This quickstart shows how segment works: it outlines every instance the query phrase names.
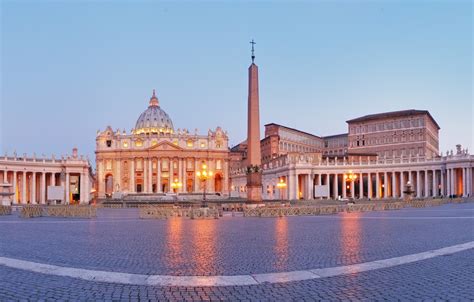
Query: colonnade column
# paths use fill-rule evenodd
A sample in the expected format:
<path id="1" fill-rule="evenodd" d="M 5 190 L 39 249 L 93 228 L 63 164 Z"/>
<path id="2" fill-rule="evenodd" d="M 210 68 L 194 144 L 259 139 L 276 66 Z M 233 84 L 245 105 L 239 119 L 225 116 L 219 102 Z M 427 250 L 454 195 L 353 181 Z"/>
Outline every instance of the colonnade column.
<path id="1" fill-rule="evenodd" d="M 428 170 L 425 170 L 424 173 L 424 187 L 425 191 L 424 193 L 424 197 L 427 198 L 429 197 L 429 187 L 428 174 Z"/>
<path id="2" fill-rule="evenodd" d="M 383 185 L 384 191 L 383 198 L 387 198 L 388 196 L 389 183 L 388 180 L 388 173 L 386 172 L 384 172 L 384 178 Z"/>
<path id="3" fill-rule="evenodd" d="M 367 172 L 368 186 L 368 198 L 371 199 L 373 195 L 372 192 L 372 179 L 370 171 L 368 174 Z"/>
<path id="4" fill-rule="evenodd" d="M 466 168 L 462 168 L 462 184 L 463 186 L 462 191 L 462 195 L 463 197 L 467 197 L 467 189 L 466 191 L 467 184 L 466 173 L 467 175 L 466 170 Z"/>
<path id="5" fill-rule="evenodd" d="M 42 172 L 41 181 L 41 196 L 40 200 L 41 204 L 45 204 L 46 188 L 46 176 L 45 172 Z"/>
<path id="6" fill-rule="evenodd" d="M 90 196 L 89 179 L 89 175 L 87 170 L 84 174 L 84 201 L 87 205 L 89 203 L 90 199 L 89 200 Z"/>
<path id="7" fill-rule="evenodd" d="M 343 191 L 342 189 L 343 194 L 343 198 L 346 198 L 347 196 L 347 187 L 346 182 L 347 184 L 345 177 L 344 179 L 344 175 L 343 173 L 342 185 Z"/>
<path id="8" fill-rule="evenodd" d="M 338 176 L 337 172 L 334 176 L 333 189 L 333 193 L 335 201 L 338 197 Z"/>
<path id="9" fill-rule="evenodd" d="M 353 178 L 351 181 L 350 187 L 351 193 L 351 197 L 354 198 L 355 198 L 355 181 Z"/>
<path id="10" fill-rule="evenodd" d="M 363 185 L 363 173 L 360 173 L 359 184 L 359 199 L 360 199 L 364 198 Z"/>
<path id="11" fill-rule="evenodd" d="M 444 176 L 444 172 L 442 168 L 440 171 L 440 176 L 441 192 L 441 196 L 445 197 L 447 194 L 445 192 Z"/>
<path id="12" fill-rule="evenodd" d="M 437 197 L 438 193 L 437 179 L 436 170 L 432 170 L 432 197 Z"/>
<path id="13" fill-rule="evenodd" d="M 65 204 L 69 204 L 70 202 L 70 192 L 69 194 L 70 186 L 70 178 L 69 180 L 70 176 L 69 173 L 66 172 L 66 176 L 65 189 L 65 196 L 66 194 Z"/>
<path id="14" fill-rule="evenodd" d="M 159 158 L 157 158 L 157 191 L 158 193 L 162 193 L 161 182 L 161 159 Z"/>
<path id="15" fill-rule="evenodd" d="M 22 190 L 21 203 L 25 204 L 27 203 L 26 188 L 26 171 L 23 171 L 22 180 Z"/>
<path id="16" fill-rule="evenodd" d="M 307 182 L 306 188 L 307 196 L 308 200 L 312 200 L 314 198 L 313 189 L 313 185 L 312 181 L 311 174 L 307 174 L 307 179 L 306 184 Z"/>
<path id="17" fill-rule="evenodd" d="M 79 191 L 80 197 L 80 204 L 86 203 L 85 202 L 85 193 L 84 191 L 85 187 L 84 180 L 85 178 L 84 173 L 81 173 L 80 176 L 80 193 Z"/>
<path id="18" fill-rule="evenodd" d="M 381 198 L 380 189 L 380 176 L 378 172 L 375 173 L 376 177 L 376 198 L 379 199 Z"/>
<path id="19" fill-rule="evenodd" d="M 30 195 L 31 193 L 30 200 L 31 204 L 35 204 L 37 203 L 36 194 L 36 172 L 32 172 L 32 176 L 30 182 Z"/>
<path id="20" fill-rule="evenodd" d="M 468 193 L 470 197 L 471 196 L 473 195 L 472 180 L 472 168 L 470 167 L 468 168 L 467 169 L 468 174 L 467 172 L 468 187 L 467 185 L 468 189 Z"/>
<path id="21" fill-rule="evenodd" d="M 404 191 L 405 181 L 404 177 L 404 173 L 402 170 L 400 173 L 400 197 L 403 198 L 404 198 L 405 194 Z"/>
<path id="22" fill-rule="evenodd" d="M 17 172 L 15 171 L 13 171 L 13 182 L 12 180 L 14 193 L 13 198 L 13 203 L 16 204 L 18 203 L 17 184 Z"/>
<path id="23" fill-rule="evenodd" d="M 50 186 L 55 186 L 55 173 L 51 173 L 50 184 Z"/>
<path id="24" fill-rule="evenodd" d="M 417 178 L 416 176 L 417 180 L 416 182 L 417 184 L 417 196 L 415 197 L 420 198 L 422 197 L 421 191 L 422 192 L 421 188 L 421 184 L 420 177 L 421 179 L 421 174 L 419 170 L 416 171 L 417 175 Z"/>
<path id="25" fill-rule="evenodd" d="M 447 174 L 447 194 L 448 196 L 452 195 L 452 180 L 451 182 L 452 176 L 451 169 L 448 169 L 446 170 Z"/>
<path id="26" fill-rule="evenodd" d="M 3 173 L 3 183 L 6 183 L 7 181 L 7 170 L 4 170 Z"/>
<path id="27" fill-rule="evenodd" d="M 327 195 L 327 199 L 330 199 L 330 174 L 328 174 L 330 173 L 326 174 L 326 182 L 328 190 Z M 296 176 L 296 180 L 298 179 Z M 297 181 L 296 182 L 297 184 Z M 298 189 L 298 186 L 297 187 Z"/>
<path id="28" fill-rule="evenodd" d="M 455 169 L 450 169 L 450 179 L 451 195 L 456 195 L 457 191 L 456 193 L 456 174 L 457 174 Z"/>
<path id="29" fill-rule="evenodd" d="M 394 171 L 390 174 L 392 175 L 392 179 L 391 192 L 392 193 L 391 196 L 393 198 L 397 198 L 398 196 L 397 192 L 396 179 L 396 172 Z"/>

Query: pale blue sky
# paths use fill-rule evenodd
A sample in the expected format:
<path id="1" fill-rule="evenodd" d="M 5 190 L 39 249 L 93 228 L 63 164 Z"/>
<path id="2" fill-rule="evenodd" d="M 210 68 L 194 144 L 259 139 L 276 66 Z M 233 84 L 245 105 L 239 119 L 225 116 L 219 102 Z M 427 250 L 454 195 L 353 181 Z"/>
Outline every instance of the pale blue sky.
<path id="1" fill-rule="evenodd" d="M 141 112 L 146 109 L 152 89 L 156 88 L 161 106 L 171 117 L 176 128 L 199 129 L 202 134 L 219 125 L 228 131 L 233 145 L 246 138 L 247 68 L 250 62 L 250 38 L 256 39 L 256 61 L 260 70 L 261 123 L 279 123 L 321 136 L 341 133 L 347 130 L 346 120 L 367 114 L 412 108 L 429 110 L 441 126 L 440 146 L 443 153 L 459 142 L 473 150 L 472 1 L 397 1 L 257 2 L 131 2 L 93 1 L 51 2 L 1 1 L 1 127 L 0 152 L 66 154 L 76 145 L 81 153 L 94 158 L 95 132 L 108 126 L 131 130 Z"/>

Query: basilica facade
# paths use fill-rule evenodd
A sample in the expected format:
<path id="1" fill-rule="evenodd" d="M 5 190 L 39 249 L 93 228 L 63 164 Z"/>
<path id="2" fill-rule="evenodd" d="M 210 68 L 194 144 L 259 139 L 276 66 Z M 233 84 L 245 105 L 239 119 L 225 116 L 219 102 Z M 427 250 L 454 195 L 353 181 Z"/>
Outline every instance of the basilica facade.
<path id="1" fill-rule="evenodd" d="M 229 194 L 229 154 L 227 133 L 218 127 L 214 130 L 209 130 L 207 134 L 198 134 L 197 129 L 192 133 L 186 129 L 175 129 L 171 118 L 160 106 L 159 101 L 154 90 L 147 109 L 139 116 L 134 128 L 128 133 L 124 130 L 114 130 L 109 125 L 104 131 L 98 131 L 96 138 L 97 192 L 99 198 L 129 195 L 145 195 L 157 198 L 171 194 L 178 194 L 183 197 L 201 194 L 205 189 L 209 197 L 215 196 L 224 197 Z M 202 178 L 202 171 L 207 171 L 207 179 Z"/>

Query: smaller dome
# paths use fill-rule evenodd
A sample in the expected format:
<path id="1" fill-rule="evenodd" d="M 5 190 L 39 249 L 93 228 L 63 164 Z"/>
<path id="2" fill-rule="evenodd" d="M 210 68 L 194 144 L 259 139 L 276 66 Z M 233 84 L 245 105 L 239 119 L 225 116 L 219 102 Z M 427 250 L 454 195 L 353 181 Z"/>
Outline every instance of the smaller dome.
<path id="1" fill-rule="evenodd" d="M 134 134 L 151 133 L 173 133 L 174 129 L 173 124 L 170 118 L 166 112 L 160 108 L 158 98 L 156 97 L 155 90 L 153 90 L 153 94 L 150 99 L 149 106 L 139 117 L 135 125 Z"/>

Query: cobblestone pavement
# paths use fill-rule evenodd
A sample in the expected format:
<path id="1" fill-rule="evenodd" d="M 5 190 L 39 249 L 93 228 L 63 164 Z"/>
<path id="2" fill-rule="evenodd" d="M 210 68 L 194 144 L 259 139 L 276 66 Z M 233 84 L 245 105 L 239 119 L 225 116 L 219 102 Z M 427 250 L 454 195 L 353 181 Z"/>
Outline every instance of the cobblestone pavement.
<path id="1" fill-rule="evenodd" d="M 37 274 L 24 271 L 0 267 L 0 301 L 25 299 L 32 300 L 86 300 L 127 301 L 131 300 L 190 301 L 200 300 L 207 301 L 227 300 L 232 301 L 270 301 L 359 300 L 429 300 L 471 301 L 474 297 L 474 251 L 470 250 L 447 256 L 434 258 L 400 266 L 356 274 L 305 281 L 249 286 L 215 287 L 157 287 L 124 285 L 86 281 L 70 278 Z"/>
<path id="2" fill-rule="evenodd" d="M 97 219 L 88 220 L 78 219 L 42 218 L 23 220 L 15 216 L 0 217 L 0 256 L 71 267 L 146 274 L 189 275 L 231 275 L 276 272 L 347 265 L 423 252 L 474 240 L 474 203 L 419 209 L 405 209 L 398 211 L 341 214 L 332 216 L 273 218 L 226 217 L 219 220 L 191 220 L 181 219 L 159 220 L 139 220 L 135 209 L 116 210 L 102 209 Z M 161 287 L 124 285 L 94 282 L 35 273 L 0 266 L 0 301 L 24 299 L 109 300 L 157 299 L 162 300 L 267 300 L 410 299 L 474 299 L 474 250 L 447 255 L 408 264 L 350 275 L 287 283 L 228 287 Z"/>
<path id="3" fill-rule="evenodd" d="M 346 265 L 400 256 L 427 251 L 474 240 L 474 233 L 468 231 L 474 223 L 474 203 L 468 203 L 431 208 L 362 213 L 348 213 L 331 216 L 268 218 L 227 217 L 217 220 L 192 220 L 179 218 L 166 220 L 138 220 L 136 209 L 102 209 L 97 219 L 87 220 L 51 218 L 37 218 L 26 220 L 15 217 L 0 218 L 0 237 L 5 244 L 0 245 L 0 256 L 63 266 L 144 274 L 189 275 L 233 275 L 288 271 Z"/>

